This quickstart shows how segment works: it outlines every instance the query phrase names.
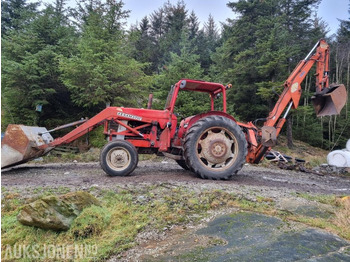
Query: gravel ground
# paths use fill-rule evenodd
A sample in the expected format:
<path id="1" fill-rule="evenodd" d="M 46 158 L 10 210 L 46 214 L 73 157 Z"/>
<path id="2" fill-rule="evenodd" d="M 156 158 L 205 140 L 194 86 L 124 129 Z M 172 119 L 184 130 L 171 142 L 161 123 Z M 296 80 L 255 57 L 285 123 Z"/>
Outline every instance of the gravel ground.
<path id="1" fill-rule="evenodd" d="M 330 175 L 319 176 L 313 173 L 306 173 L 280 169 L 276 168 L 265 168 L 246 164 L 240 172 L 229 181 L 222 181 L 204 180 L 197 177 L 194 173 L 184 170 L 177 165 L 175 161 L 163 158 L 163 161 L 141 161 L 136 169 L 130 176 L 124 177 L 110 177 L 105 174 L 97 162 L 83 163 L 27 164 L 11 168 L 2 170 L 2 186 L 9 190 L 14 189 L 21 191 L 25 189 L 35 188 L 39 186 L 44 187 L 67 187 L 75 190 L 88 188 L 92 186 L 96 186 L 104 188 L 112 188 L 116 186 L 136 186 L 140 184 L 168 183 L 202 189 L 204 188 L 213 189 L 229 189 L 241 191 L 254 191 L 267 192 L 271 195 L 276 194 L 281 194 L 293 192 L 301 192 L 323 194 L 350 195 L 350 177 L 346 177 Z"/>

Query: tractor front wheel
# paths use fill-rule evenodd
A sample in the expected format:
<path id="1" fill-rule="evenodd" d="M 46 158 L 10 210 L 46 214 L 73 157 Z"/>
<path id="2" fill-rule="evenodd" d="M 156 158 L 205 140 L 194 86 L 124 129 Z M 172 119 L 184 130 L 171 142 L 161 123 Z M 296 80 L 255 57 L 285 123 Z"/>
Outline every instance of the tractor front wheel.
<path id="1" fill-rule="evenodd" d="M 209 116 L 199 120 L 194 124 L 191 127 L 186 134 L 184 146 L 184 156 L 188 167 L 201 177 L 207 179 L 229 179 L 241 169 L 246 160 L 247 150 L 247 143 L 244 134 L 239 126 L 231 119 L 221 116 Z"/>
<path id="2" fill-rule="evenodd" d="M 103 148 L 100 155 L 100 164 L 102 168 L 108 175 L 113 176 L 126 176 L 133 172 L 136 167 L 138 163 L 138 154 L 136 148 L 130 142 L 123 140 L 115 140 L 117 141 L 112 141 L 106 144 Z"/>

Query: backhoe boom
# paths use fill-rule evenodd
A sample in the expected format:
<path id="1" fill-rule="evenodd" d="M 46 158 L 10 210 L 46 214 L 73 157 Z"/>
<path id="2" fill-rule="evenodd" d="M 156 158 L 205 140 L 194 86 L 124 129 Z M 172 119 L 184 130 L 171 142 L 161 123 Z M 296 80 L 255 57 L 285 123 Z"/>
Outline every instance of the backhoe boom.
<path id="1" fill-rule="evenodd" d="M 347 95 L 344 85 L 333 85 L 329 87 L 329 46 L 325 40 L 321 39 L 304 59 L 300 61 L 293 71 L 284 83 L 284 89 L 273 109 L 269 114 L 259 135 L 262 137 L 261 142 L 256 148 L 256 150 L 251 150 L 247 158 L 251 163 L 258 163 L 270 147 L 275 145 L 277 137 L 286 121 L 288 114 L 292 108 L 294 109 L 298 108 L 299 103 L 302 93 L 301 84 L 315 63 L 316 63 L 316 92 L 314 97 L 312 97 L 317 116 L 332 115 L 338 114 L 345 104 Z"/>

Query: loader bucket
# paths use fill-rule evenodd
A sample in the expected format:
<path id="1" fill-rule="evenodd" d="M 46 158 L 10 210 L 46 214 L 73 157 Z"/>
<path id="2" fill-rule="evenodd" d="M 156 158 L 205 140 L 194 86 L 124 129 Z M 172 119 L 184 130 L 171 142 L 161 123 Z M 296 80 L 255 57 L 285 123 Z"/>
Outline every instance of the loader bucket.
<path id="1" fill-rule="evenodd" d="M 317 117 L 318 116 L 325 116 L 338 115 L 345 104 L 347 99 L 347 94 L 345 86 L 342 84 L 340 85 L 330 86 L 329 88 L 325 88 L 325 90 L 321 93 L 317 93 L 311 98 L 315 109 Z"/>
<path id="2" fill-rule="evenodd" d="M 17 165 L 26 162 L 44 155 L 50 151 L 53 147 L 47 147 L 43 149 L 38 147 L 48 144 L 53 141 L 52 136 L 48 133 L 40 135 L 38 134 L 42 133 L 47 132 L 46 128 L 40 127 L 36 127 L 20 125 L 14 125 L 12 124 L 7 127 L 4 138 L 2 139 L 1 146 L 1 167 L 4 168 Z"/>

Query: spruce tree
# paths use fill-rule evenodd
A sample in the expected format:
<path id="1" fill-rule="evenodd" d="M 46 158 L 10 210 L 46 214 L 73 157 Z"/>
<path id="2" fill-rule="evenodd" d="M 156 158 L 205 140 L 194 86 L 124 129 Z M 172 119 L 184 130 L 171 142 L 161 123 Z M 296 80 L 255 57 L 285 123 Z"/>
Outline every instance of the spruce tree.
<path id="1" fill-rule="evenodd" d="M 82 8 L 87 11 L 81 20 L 82 35 L 77 46 L 78 51 L 76 55 L 68 58 L 63 57 L 60 61 L 60 67 L 62 74 L 61 79 L 71 93 L 72 100 L 76 105 L 90 109 L 90 115 L 98 112 L 108 104 L 115 106 L 141 106 L 141 98 L 143 91 L 147 89 L 148 83 L 147 78 L 142 70 L 144 65 L 129 57 L 125 51 L 125 45 L 126 41 L 124 32 L 122 29 L 123 20 L 127 17 L 127 12 L 122 10 L 122 2 L 107 1 L 107 5 L 95 1 L 91 9 L 91 3 Z"/>
<path id="2" fill-rule="evenodd" d="M 4 113 L 2 122 L 4 127 L 10 122 L 34 125 L 38 124 L 44 125 L 48 121 L 59 118 L 63 118 L 65 112 L 72 111 L 69 105 L 69 95 L 59 78 L 60 74 L 58 67 L 58 56 L 64 55 L 68 55 L 74 51 L 74 31 L 69 25 L 64 8 L 64 1 L 57 1 L 55 6 L 49 5 L 39 13 L 35 9 L 30 16 L 26 10 L 26 19 L 23 23 L 24 27 L 16 27 L 10 28 L 2 38 L 2 108 Z M 20 11 L 12 10 L 13 14 Z M 37 113 L 36 107 L 41 108 Z"/>

